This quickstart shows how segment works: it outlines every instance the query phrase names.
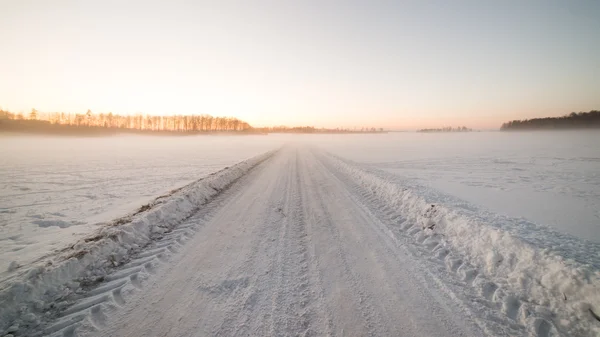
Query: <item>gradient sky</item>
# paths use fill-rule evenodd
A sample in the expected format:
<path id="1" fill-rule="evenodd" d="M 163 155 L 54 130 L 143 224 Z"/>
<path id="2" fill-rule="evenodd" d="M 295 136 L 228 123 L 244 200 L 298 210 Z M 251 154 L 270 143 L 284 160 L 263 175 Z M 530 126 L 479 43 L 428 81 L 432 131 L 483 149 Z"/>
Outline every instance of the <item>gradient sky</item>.
<path id="1" fill-rule="evenodd" d="M 278 1 L 133 1 L 0 0 L 0 106 L 11 111 L 29 111 L 33 106 L 41 111 L 93 112 L 168 114 L 172 113 L 226 115 L 236 116 L 254 125 L 312 125 L 330 127 L 368 126 L 405 129 L 459 124 L 477 128 L 497 128 L 504 120 L 600 109 L 600 0 L 563 1 Z"/>

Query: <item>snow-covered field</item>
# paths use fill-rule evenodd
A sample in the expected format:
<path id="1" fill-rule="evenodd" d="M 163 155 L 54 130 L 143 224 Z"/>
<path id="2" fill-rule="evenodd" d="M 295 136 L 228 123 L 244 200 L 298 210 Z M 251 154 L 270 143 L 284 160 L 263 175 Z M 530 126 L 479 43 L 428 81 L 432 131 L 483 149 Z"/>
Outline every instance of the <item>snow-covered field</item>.
<path id="1" fill-rule="evenodd" d="M 320 146 L 340 156 L 371 167 L 387 171 L 400 178 L 404 178 L 487 209 L 493 212 L 554 227 L 559 231 L 600 243 L 600 144 L 600 131 L 564 131 L 560 132 L 537 132 L 521 133 L 485 132 L 451 134 L 407 133 L 357 136 L 351 141 L 338 137 L 330 137 L 319 140 Z"/>
<path id="2" fill-rule="evenodd" d="M 551 133 L 508 133 L 351 135 L 175 138 L 123 137 L 89 139 L 3 138 L 0 143 L 1 173 L 0 210 L 3 270 L 0 286 L 0 333 L 72 336 L 141 335 L 147 336 L 228 335 L 478 335 L 594 336 L 600 333 L 600 321 L 593 316 L 600 312 L 600 172 L 599 133 Z M 109 221 L 126 214 L 120 221 Z"/>
<path id="3" fill-rule="evenodd" d="M 158 137 L 125 136 L 96 138 L 0 136 L 0 257 L 0 281 L 10 275 L 5 274 L 10 264 L 26 265 L 54 250 L 60 249 L 96 228 L 96 224 L 112 220 L 136 210 L 156 197 L 183 186 L 208 174 L 277 147 L 271 140 L 264 136 Z"/>

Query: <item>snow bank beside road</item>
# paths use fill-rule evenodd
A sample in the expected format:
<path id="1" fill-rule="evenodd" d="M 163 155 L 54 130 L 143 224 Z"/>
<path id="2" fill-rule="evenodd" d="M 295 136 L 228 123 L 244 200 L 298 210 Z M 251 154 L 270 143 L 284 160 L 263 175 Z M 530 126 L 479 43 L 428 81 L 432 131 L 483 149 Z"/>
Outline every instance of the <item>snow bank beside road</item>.
<path id="1" fill-rule="evenodd" d="M 449 271 L 462 275 L 463 280 L 479 290 L 483 296 L 495 302 L 507 316 L 528 327 L 533 335 L 549 336 L 564 333 L 568 335 L 600 335 L 600 324 L 591 312 L 600 313 L 600 274 L 597 254 L 599 245 L 565 236 L 558 239 L 546 229 L 530 224 L 525 228 L 515 229 L 495 222 L 494 218 L 442 203 L 419 190 L 390 179 L 386 173 L 362 168 L 346 160 L 328 155 L 326 159 L 338 169 L 400 213 L 405 220 L 398 225 L 417 241 L 429 247 L 432 254 L 443 261 Z"/>
<path id="2" fill-rule="evenodd" d="M 152 234 L 164 233 L 194 213 L 201 205 L 256 166 L 271 157 L 277 151 L 271 151 L 222 170 L 157 199 L 130 215 L 108 223 L 99 230 L 56 254 L 41 259 L 34 265 L 21 267 L 18 274 L 0 283 L 0 332 L 7 333 L 16 330 L 14 324 L 18 318 L 21 325 L 35 325 L 38 321 L 38 316 L 50 307 L 61 305 L 55 301 L 70 293 L 77 291 L 80 286 L 76 279 L 97 279 L 102 277 L 107 267 L 121 264 L 127 261 L 129 255 L 146 245 L 150 240 Z"/>

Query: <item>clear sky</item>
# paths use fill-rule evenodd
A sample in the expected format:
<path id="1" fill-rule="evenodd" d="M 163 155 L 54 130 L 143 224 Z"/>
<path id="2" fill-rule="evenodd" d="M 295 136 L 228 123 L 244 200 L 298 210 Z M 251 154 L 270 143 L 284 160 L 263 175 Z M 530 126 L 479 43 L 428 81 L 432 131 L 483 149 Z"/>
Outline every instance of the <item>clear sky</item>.
<path id="1" fill-rule="evenodd" d="M 41 111 L 93 112 L 168 114 L 172 113 L 226 115 L 236 116 L 254 125 L 311 125 L 320 126 L 410 128 L 466 125 L 477 128 L 494 128 L 509 119 L 554 115 L 600 108 L 600 0 L 491 1 L 285 1 L 218 0 L 202 1 L 137 1 L 0 0 L 0 107 L 14 111 L 29 111 L 33 106 Z"/>

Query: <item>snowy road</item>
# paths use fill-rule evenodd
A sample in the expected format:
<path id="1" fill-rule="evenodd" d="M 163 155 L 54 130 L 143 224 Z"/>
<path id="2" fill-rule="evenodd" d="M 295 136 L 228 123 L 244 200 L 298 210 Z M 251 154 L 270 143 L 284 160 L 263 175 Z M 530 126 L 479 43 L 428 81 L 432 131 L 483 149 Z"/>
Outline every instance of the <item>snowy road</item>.
<path id="1" fill-rule="evenodd" d="M 198 221 L 197 232 L 169 262 L 160 266 L 122 308 L 115 308 L 102 323 L 90 328 L 90 335 L 107 336 L 204 336 L 208 335 L 239 336 L 341 335 L 352 336 L 378 335 L 383 336 L 481 336 L 482 332 L 460 307 L 420 270 L 417 262 L 398 246 L 384 233 L 382 223 L 370 209 L 370 202 L 353 193 L 352 189 L 332 172 L 308 149 L 291 147 L 279 152 L 275 157 L 260 165 L 212 202 L 205 212 L 194 216 Z M 85 336 L 84 326 L 77 330 Z M 210 217 L 203 223 L 200 218 Z"/>
<path id="2" fill-rule="evenodd" d="M 215 173 L 155 201 L 126 218 L 119 219 L 52 257 L 44 266 L 23 271 L 1 295 L 4 332 L 20 336 L 82 337 L 87 336 L 430 336 L 595 336 L 600 330 L 596 314 L 599 301 L 597 261 L 589 257 L 596 247 L 573 238 L 555 237 L 560 247 L 553 252 L 551 235 L 538 228 L 519 227 L 543 238 L 544 250 L 513 233 L 501 218 L 492 226 L 455 209 L 429 203 L 408 186 L 393 181 L 383 173 L 372 172 L 307 145 L 288 145 L 277 151 L 258 156 Z M 572 255 L 568 260 L 556 254 L 567 251 Z"/>

